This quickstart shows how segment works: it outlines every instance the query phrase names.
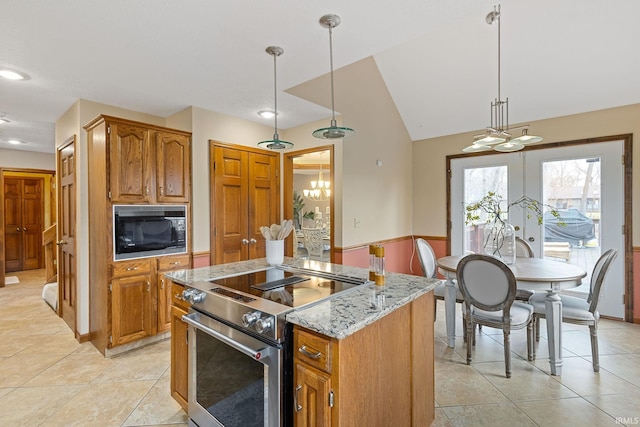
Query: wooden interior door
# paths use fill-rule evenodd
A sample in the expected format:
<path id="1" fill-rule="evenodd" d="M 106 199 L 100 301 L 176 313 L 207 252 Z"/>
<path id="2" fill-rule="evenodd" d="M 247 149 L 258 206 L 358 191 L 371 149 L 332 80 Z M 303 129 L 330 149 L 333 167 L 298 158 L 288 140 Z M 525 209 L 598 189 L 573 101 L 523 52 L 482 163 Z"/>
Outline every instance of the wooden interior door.
<path id="1" fill-rule="evenodd" d="M 57 150 L 57 166 L 58 174 L 57 197 L 59 210 L 58 215 L 59 222 L 58 227 L 58 290 L 59 294 L 58 313 L 75 333 L 76 329 L 76 266 L 75 247 L 76 225 L 76 198 L 75 175 L 75 136 Z"/>
<path id="2" fill-rule="evenodd" d="M 279 221 L 279 154 L 247 147 L 231 146 L 211 141 L 210 151 L 211 225 L 210 247 L 212 251 L 210 258 L 211 264 L 219 264 L 257 258 L 266 256 L 264 239 L 259 230 L 259 226 L 268 226 Z"/>
<path id="3" fill-rule="evenodd" d="M 5 249 L 5 271 L 9 272 L 42 268 L 42 250 L 43 178 L 32 178 L 10 177 L 4 176 L 4 207 Z"/>

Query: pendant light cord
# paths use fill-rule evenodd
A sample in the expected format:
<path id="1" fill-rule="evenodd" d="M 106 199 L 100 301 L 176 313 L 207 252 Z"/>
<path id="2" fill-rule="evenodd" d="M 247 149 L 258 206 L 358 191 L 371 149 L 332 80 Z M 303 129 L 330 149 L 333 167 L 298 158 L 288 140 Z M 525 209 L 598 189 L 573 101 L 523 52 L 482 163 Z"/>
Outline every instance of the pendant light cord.
<path id="1" fill-rule="evenodd" d="M 333 61 L 332 38 L 332 32 L 333 26 L 329 26 L 329 33 L 330 55 L 330 69 L 331 91 L 331 96 L 332 118 L 332 126 L 335 126 L 335 121 L 336 123 L 335 117 L 334 94 L 334 84 L 333 65 Z"/>
<path id="2" fill-rule="evenodd" d="M 277 75 L 276 59 L 278 55 L 277 54 L 273 54 L 274 66 L 274 109 L 275 107 L 274 116 L 274 140 L 278 140 L 279 138 L 277 130 L 277 110 L 278 112 L 277 103 L 277 78 L 276 73 Z"/>

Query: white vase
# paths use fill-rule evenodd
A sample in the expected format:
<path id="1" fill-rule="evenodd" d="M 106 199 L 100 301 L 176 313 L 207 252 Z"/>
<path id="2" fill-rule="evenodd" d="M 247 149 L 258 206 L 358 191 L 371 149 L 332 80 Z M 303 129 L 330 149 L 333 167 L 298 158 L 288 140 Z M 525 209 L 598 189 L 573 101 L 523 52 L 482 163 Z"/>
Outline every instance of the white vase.
<path id="1" fill-rule="evenodd" d="M 484 253 L 487 255 L 493 256 L 500 259 L 507 264 L 511 264 L 515 262 L 516 249 L 515 244 L 515 229 L 511 224 L 504 222 L 497 222 L 487 225 L 484 229 L 483 243 Z"/>
<path id="2" fill-rule="evenodd" d="M 265 246 L 267 264 L 271 265 L 281 265 L 284 261 L 284 240 L 266 240 L 266 248 Z"/>

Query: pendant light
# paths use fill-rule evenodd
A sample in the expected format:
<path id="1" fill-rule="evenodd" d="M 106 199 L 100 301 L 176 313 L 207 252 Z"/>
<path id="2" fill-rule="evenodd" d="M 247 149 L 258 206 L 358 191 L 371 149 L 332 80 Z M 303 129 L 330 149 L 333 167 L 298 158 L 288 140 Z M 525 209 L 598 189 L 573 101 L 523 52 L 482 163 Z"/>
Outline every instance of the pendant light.
<path id="1" fill-rule="evenodd" d="M 508 152 L 517 151 L 523 149 L 525 145 L 542 141 L 543 137 L 528 135 L 529 124 L 515 127 L 509 128 L 508 117 L 508 98 L 502 101 L 500 88 L 501 66 L 501 44 L 500 17 L 501 19 L 500 4 L 496 8 L 486 16 L 486 22 L 490 25 L 497 21 L 498 25 L 498 96 L 491 104 L 491 125 L 486 128 L 486 133 L 474 136 L 474 141 L 472 145 L 463 149 L 463 152 L 469 153 L 493 150 L 504 152 Z M 512 131 L 516 129 L 522 129 L 522 135 L 512 139 Z"/>
<path id="2" fill-rule="evenodd" d="M 265 49 L 268 54 L 273 56 L 274 66 L 274 132 L 273 139 L 259 142 L 257 145 L 262 148 L 266 148 L 274 150 L 280 150 L 293 147 L 293 143 L 281 140 L 279 138 L 277 126 L 277 77 L 276 58 L 284 53 L 283 48 L 275 46 L 270 46 Z"/>
<path id="3" fill-rule="evenodd" d="M 351 128 L 338 126 L 335 117 L 334 94 L 333 56 L 332 41 L 332 30 L 340 24 L 340 17 L 333 14 L 327 14 L 320 18 L 319 22 L 321 26 L 329 29 L 330 64 L 331 96 L 331 101 L 332 119 L 329 127 L 317 129 L 312 134 L 315 138 L 324 139 L 334 139 L 348 137 L 354 135 L 355 131 Z"/>

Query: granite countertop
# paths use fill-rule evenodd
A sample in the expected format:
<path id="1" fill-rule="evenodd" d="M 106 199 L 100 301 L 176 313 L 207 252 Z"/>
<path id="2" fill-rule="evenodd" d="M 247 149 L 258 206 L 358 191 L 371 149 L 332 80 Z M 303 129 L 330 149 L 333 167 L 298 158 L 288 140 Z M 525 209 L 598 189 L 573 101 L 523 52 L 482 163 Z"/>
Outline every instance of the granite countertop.
<path id="1" fill-rule="evenodd" d="M 343 339 L 435 288 L 439 281 L 421 276 L 393 273 L 386 273 L 384 288 L 372 284 L 365 284 L 308 307 L 296 309 L 286 315 L 286 321 L 334 338 Z M 209 281 L 239 274 L 266 270 L 274 267 L 267 264 L 264 258 L 186 270 L 172 271 L 164 274 L 173 281 L 186 285 L 200 281 Z M 364 278 L 368 278 L 368 269 L 286 257 L 284 265 L 292 267 Z"/>

